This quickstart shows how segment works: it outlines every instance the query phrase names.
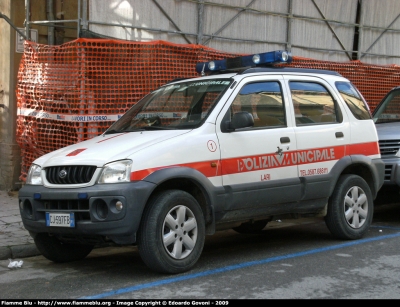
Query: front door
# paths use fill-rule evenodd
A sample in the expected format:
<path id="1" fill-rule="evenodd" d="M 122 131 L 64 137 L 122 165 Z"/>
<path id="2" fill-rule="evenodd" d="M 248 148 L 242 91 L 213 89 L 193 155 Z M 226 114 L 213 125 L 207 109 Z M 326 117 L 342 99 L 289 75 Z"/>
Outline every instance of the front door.
<path id="1" fill-rule="evenodd" d="M 280 204 L 294 202 L 300 198 L 301 192 L 296 163 L 291 155 L 297 151 L 292 119 L 288 114 L 288 99 L 283 90 L 283 79 L 280 75 L 271 77 L 251 77 L 243 79 L 238 85 L 229 102 L 222 111 L 218 119 L 216 128 L 221 152 L 222 176 L 223 184 L 229 195 L 224 210 L 233 210 L 265 207 L 270 204 Z M 224 119 L 233 117 L 234 112 L 246 111 L 254 116 L 254 126 L 230 132 L 221 132 L 221 123 Z"/>

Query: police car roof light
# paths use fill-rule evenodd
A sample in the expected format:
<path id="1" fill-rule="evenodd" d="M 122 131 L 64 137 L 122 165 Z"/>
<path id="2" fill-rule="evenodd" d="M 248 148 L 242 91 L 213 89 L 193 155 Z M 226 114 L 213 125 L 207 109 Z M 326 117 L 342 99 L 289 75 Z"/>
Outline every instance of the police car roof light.
<path id="1" fill-rule="evenodd" d="M 290 52 L 283 50 L 277 50 L 279 51 L 274 51 L 263 53 L 244 56 L 234 58 L 230 58 L 221 60 L 217 60 L 206 62 L 196 63 L 196 70 L 198 73 L 215 72 L 230 70 L 237 70 L 242 68 L 260 66 L 271 66 L 275 64 L 286 63 L 290 63 L 292 60 L 292 56 Z"/>

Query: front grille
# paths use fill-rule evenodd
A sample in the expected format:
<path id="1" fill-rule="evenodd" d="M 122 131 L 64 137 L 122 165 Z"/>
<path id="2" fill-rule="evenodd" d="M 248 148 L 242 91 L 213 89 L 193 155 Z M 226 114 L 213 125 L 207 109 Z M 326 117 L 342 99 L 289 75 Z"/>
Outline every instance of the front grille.
<path id="1" fill-rule="evenodd" d="M 57 210 L 65 212 L 70 211 L 89 211 L 89 200 L 85 199 L 81 200 L 48 200 L 44 201 L 44 210 L 47 211 L 57 211 Z"/>
<path id="2" fill-rule="evenodd" d="M 400 140 L 381 140 L 380 142 L 379 140 L 380 151 L 382 156 L 392 156 L 396 155 L 400 148 Z"/>
<path id="3" fill-rule="evenodd" d="M 45 217 L 45 212 L 61 212 L 65 213 L 74 212 L 76 221 L 83 220 L 90 220 L 89 205 L 89 199 L 82 199 L 80 200 L 44 200 L 40 201 L 42 205 L 37 207 L 36 209 L 39 218 L 44 219 Z"/>
<path id="4" fill-rule="evenodd" d="M 45 169 L 46 173 L 46 178 L 49 183 L 54 184 L 81 184 L 90 182 L 94 173 L 96 169 L 96 166 L 84 166 L 81 165 L 77 166 L 60 166 L 50 167 Z"/>

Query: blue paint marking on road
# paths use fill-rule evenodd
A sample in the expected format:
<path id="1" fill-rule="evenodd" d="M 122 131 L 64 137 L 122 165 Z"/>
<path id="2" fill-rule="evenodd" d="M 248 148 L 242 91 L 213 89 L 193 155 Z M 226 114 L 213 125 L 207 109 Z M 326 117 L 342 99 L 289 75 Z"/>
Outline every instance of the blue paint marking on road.
<path id="1" fill-rule="evenodd" d="M 274 257 L 253 261 L 246 262 L 205 271 L 177 277 L 169 278 L 148 283 L 141 284 L 98 294 L 97 295 L 81 297 L 80 299 L 100 299 L 111 296 L 155 287 L 182 281 L 216 274 L 235 270 L 253 266 L 260 265 L 277 261 L 299 257 L 333 250 L 362 244 L 370 242 L 388 239 L 395 238 L 400 236 L 400 232 L 393 234 L 371 238 L 358 240 L 336 245 L 295 253 Z"/>

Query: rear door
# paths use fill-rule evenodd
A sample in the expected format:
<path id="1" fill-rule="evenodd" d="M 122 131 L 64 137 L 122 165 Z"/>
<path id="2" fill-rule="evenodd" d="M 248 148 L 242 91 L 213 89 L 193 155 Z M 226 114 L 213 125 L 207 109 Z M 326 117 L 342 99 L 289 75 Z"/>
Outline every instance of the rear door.
<path id="1" fill-rule="evenodd" d="M 302 76 L 284 76 L 285 83 L 290 93 L 291 116 L 295 118 L 294 130 L 297 142 L 297 147 L 296 162 L 298 165 L 298 175 L 305 187 L 305 191 L 304 200 L 320 198 L 329 196 L 330 186 L 332 184 L 333 168 L 340 158 L 345 155 L 346 145 L 351 139 L 349 122 L 346 113 L 340 107 L 336 93 L 328 82 L 318 77 Z"/>

